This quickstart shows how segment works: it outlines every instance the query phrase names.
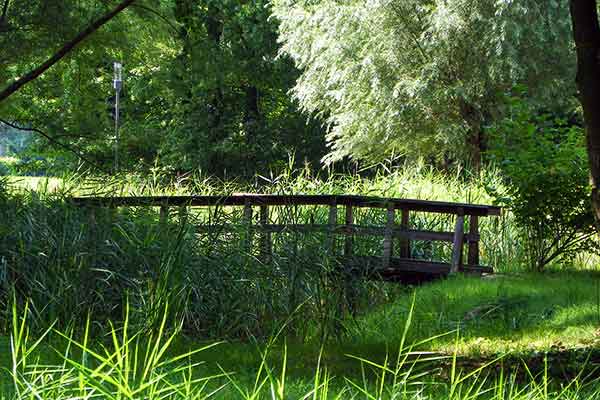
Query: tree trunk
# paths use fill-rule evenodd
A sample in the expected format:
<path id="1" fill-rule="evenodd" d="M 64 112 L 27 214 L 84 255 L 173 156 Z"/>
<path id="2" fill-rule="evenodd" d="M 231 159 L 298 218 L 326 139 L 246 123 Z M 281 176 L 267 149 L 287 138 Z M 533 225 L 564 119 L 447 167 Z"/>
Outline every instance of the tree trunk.
<path id="1" fill-rule="evenodd" d="M 577 50 L 577 76 L 576 80 L 579 91 L 579 97 L 583 109 L 592 188 L 592 205 L 597 221 L 600 221 L 600 195 L 599 191 L 600 181 L 600 27 L 598 16 L 596 0 L 571 0 L 570 7 L 573 29 L 573 35 Z"/>
<path id="2" fill-rule="evenodd" d="M 74 38 L 65 44 L 52 56 L 42 64 L 15 81 L 6 88 L 0 94 L 0 102 L 1 102 L 17 91 L 23 86 L 32 81 L 42 74 L 63 58 L 81 42 L 126 8 L 132 4 L 135 0 L 124 0 L 112 10 L 95 21 L 82 31 Z"/>

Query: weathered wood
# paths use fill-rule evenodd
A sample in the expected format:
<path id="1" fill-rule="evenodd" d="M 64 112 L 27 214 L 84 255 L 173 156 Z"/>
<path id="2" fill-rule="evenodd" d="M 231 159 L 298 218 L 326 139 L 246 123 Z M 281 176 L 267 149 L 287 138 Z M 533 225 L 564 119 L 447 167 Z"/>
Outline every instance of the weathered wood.
<path id="1" fill-rule="evenodd" d="M 243 247 L 249 255 L 252 251 L 253 231 L 252 222 L 253 210 L 250 202 L 246 202 L 244 205 L 243 214 L 243 221 L 246 227 L 244 237 L 242 241 Z"/>
<path id="2" fill-rule="evenodd" d="M 454 235 L 452 256 L 450 273 L 457 273 L 460 269 L 462 261 L 462 255 L 464 239 L 464 215 L 461 213 L 459 213 L 456 218 L 455 234 Z"/>
<path id="3" fill-rule="evenodd" d="M 390 204 L 387 209 L 386 217 L 387 216 L 383 246 L 383 266 L 384 268 L 389 266 L 389 263 L 393 253 L 393 234 L 395 219 L 395 210 L 393 204 Z"/>
<path id="4" fill-rule="evenodd" d="M 162 227 L 165 227 L 168 222 L 169 214 L 169 207 L 166 205 L 161 205 L 160 207 L 159 218 L 159 222 Z"/>
<path id="5" fill-rule="evenodd" d="M 473 265 L 479 265 L 479 240 L 469 241 L 468 252 L 468 264 Z M 469 223 L 469 234 L 479 237 L 478 226 L 478 216 L 471 216 Z"/>
<path id="6" fill-rule="evenodd" d="M 409 258 L 411 253 L 410 246 L 410 238 L 403 237 L 400 243 L 400 257 L 405 258 Z M 409 231 L 409 215 L 410 211 L 407 209 L 403 209 L 401 213 L 401 222 L 400 229 L 403 231 Z"/>
<path id="7" fill-rule="evenodd" d="M 261 229 L 261 242 L 260 246 L 261 252 L 261 260 L 266 264 L 270 262 L 272 257 L 272 243 L 271 232 L 265 229 Z M 260 208 L 260 226 L 261 228 L 265 226 L 269 223 L 269 207 L 263 204 Z"/>
<path id="8" fill-rule="evenodd" d="M 392 231 L 393 238 L 406 238 L 412 240 L 453 242 L 454 238 L 454 232 L 448 232 L 409 230 L 404 232 L 400 226 L 395 226 Z M 273 233 L 292 232 L 304 233 L 317 232 L 326 232 L 330 231 L 330 224 L 268 224 L 263 226 L 260 225 L 253 228 L 259 231 L 265 231 Z M 351 225 L 341 225 L 335 227 L 335 234 L 350 236 L 385 236 L 386 227 Z M 198 232 L 219 231 L 229 232 L 238 230 L 237 225 L 231 224 L 215 224 L 211 225 L 197 225 Z M 480 235 L 475 235 L 468 233 L 464 233 L 464 242 L 469 242 L 480 239 Z"/>
<path id="9" fill-rule="evenodd" d="M 452 268 L 450 263 L 395 257 L 390 258 L 388 268 L 382 268 L 383 261 L 383 257 L 373 256 L 354 256 L 340 259 L 340 263 L 353 266 L 353 269 L 359 273 L 372 274 L 385 274 L 389 275 L 400 274 L 403 272 L 418 272 L 443 276 L 448 274 Z M 464 265 L 462 271 L 470 273 L 492 273 L 493 269 L 487 266 L 473 265 Z"/>
<path id="10" fill-rule="evenodd" d="M 483 216 L 494 215 L 500 215 L 501 208 L 494 206 L 444 202 L 393 198 L 384 198 L 369 196 L 339 195 L 284 195 L 244 194 L 242 195 L 220 196 L 152 196 L 130 197 L 76 197 L 70 198 L 74 203 L 80 205 L 97 205 L 118 207 L 123 206 L 148 206 L 166 204 L 173 206 L 185 204 L 192 206 L 211 206 L 215 205 L 232 206 L 241 206 L 247 204 L 256 206 L 263 205 L 329 205 L 333 203 L 342 206 L 350 205 L 354 207 L 385 208 L 391 203 L 395 209 L 406 209 L 404 210 L 438 213 L 457 214 L 459 209 L 463 209 L 463 214 Z"/>
<path id="11" fill-rule="evenodd" d="M 178 211 L 179 220 L 181 225 L 185 225 L 187 223 L 188 217 L 188 212 L 186 204 L 181 206 L 179 206 Z"/>
<path id="12" fill-rule="evenodd" d="M 327 249 L 330 254 L 335 254 L 335 238 L 337 223 L 337 204 L 333 200 L 329 207 L 328 226 Z"/>
<path id="13" fill-rule="evenodd" d="M 351 230 L 348 230 L 343 233 L 347 233 L 344 243 L 344 256 L 348 256 L 352 255 L 353 251 L 353 244 L 354 236 Z M 353 208 L 350 204 L 345 207 L 345 224 L 344 228 L 348 229 L 352 226 L 353 222 Z"/>
<path id="14" fill-rule="evenodd" d="M 387 268 L 389 277 L 393 275 L 392 269 L 398 269 L 396 264 L 401 260 L 402 268 L 415 267 L 424 273 L 435 274 L 439 271 L 443 274 L 465 271 L 482 271 L 479 262 L 479 247 L 478 216 L 500 215 L 500 208 L 491 206 L 401 199 L 387 199 L 376 197 L 340 195 L 258 195 L 244 193 L 230 196 L 179 196 L 95 198 L 75 198 L 71 200 L 76 204 L 93 208 L 101 206 L 115 208 L 125 206 L 160 206 L 160 224 L 165 226 L 168 222 L 169 207 L 179 206 L 179 220 L 183 222 L 187 221 L 187 207 L 202 206 L 212 206 L 216 209 L 225 206 L 243 206 L 242 224 L 245 228 L 242 237 L 242 246 L 248 253 L 252 253 L 253 237 L 255 231 L 260 232 L 260 257 L 267 263 L 272 257 L 272 233 L 281 232 L 326 232 L 325 246 L 330 255 L 336 254 L 336 238 L 338 234 L 345 236 L 343 253 L 345 257 L 354 257 L 353 245 L 356 236 L 383 236 L 383 255 L 377 259 L 379 269 Z M 302 206 L 321 205 L 330 207 L 327 224 L 315 224 L 311 214 L 311 224 L 269 224 L 269 206 L 290 206 Z M 452 258 L 450 263 L 435 263 L 410 259 L 411 253 L 410 244 L 412 240 L 435 241 L 444 241 L 453 243 Z M 457 215 L 454 232 L 444 232 L 409 229 L 410 213 L 415 211 L 453 214 Z M 355 207 L 386 208 L 386 226 L 361 226 L 353 224 Z M 201 231 L 231 232 L 240 230 L 240 226 L 231 224 L 209 224 L 196 227 Z M 345 224 L 337 225 L 337 207 L 345 206 Z M 393 238 L 401 238 L 400 247 L 400 258 L 393 257 Z M 259 224 L 253 226 L 252 206 L 260 206 Z M 463 267 L 463 251 L 464 243 L 468 243 L 468 265 Z M 401 209 L 401 225 L 395 225 L 395 213 L 396 209 Z M 468 233 L 464 232 L 465 215 L 470 216 Z"/>

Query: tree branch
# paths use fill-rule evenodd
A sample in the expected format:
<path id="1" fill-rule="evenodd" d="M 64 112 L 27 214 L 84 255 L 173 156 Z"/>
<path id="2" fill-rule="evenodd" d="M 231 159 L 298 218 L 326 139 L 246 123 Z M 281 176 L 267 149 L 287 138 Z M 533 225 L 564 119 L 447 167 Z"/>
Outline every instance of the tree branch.
<path id="1" fill-rule="evenodd" d="M 23 86 L 38 77 L 59 61 L 81 42 L 126 8 L 136 0 L 123 0 L 119 5 L 112 10 L 95 21 L 82 31 L 73 39 L 65 44 L 57 52 L 41 65 L 15 81 L 6 88 L 0 94 L 0 103 L 17 91 Z"/>
<path id="2" fill-rule="evenodd" d="M 40 135 L 49 141 L 66 150 L 73 153 L 82 160 L 96 168 L 101 171 L 108 174 L 109 172 L 95 162 L 89 159 L 82 154 L 76 149 L 70 146 L 65 144 L 58 141 L 54 138 L 42 131 L 36 128 L 25 128 L 14 124 L 0 118 L 0 123 L 21 131 L 32 132 L 36 133 Z"/>

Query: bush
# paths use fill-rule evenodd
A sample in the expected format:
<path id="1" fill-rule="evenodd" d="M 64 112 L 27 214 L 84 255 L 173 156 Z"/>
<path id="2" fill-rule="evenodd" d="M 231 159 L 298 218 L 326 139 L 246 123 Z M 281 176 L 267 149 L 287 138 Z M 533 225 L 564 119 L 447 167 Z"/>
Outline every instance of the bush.
<path id="1" fill-rule="evenodd" d="M 526 246 L 531 268 L 540 271 L 551 262 L 560 260 L 567 261 L 583 250 L 592 250 L 597 246 L 591 236 L 595 233 L 593 216 L 590 204 L 587 156 L 584 141 L 585 136 L 582 128 L 548 114 L 535 114 L 530 106 L 519 98 L 510 98 L 508 102 L 509 112 L 507 116 L 489 129 L 491 149 L 488 153 L 489 159 L 499 165 L 507 187 L 501 192 L 492 187 L 488 188 L 498 203 L 509 208 L 514 213 L 523 241 Z"/>

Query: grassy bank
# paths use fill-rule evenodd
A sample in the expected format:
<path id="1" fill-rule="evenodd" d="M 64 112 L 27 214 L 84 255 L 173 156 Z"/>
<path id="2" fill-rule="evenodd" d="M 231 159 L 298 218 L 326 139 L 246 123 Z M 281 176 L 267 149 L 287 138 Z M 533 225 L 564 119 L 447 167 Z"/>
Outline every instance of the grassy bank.
<path id="1" fill-rule="evenodd" d="M 137 330 L 127 323 L 116 329 L 86 337 L 84 333 L 50 331 L 38 342 L 35 337 L 26 338 L 27 322 L 18 317 L 12 328 L 12 339 L 0 338 L 0 364 L 6 371 L 2 376 L 5 398 L 136 398 L 293 399 L 471 399 L 595 399 L 600 383 L 591 373 L 599 357 L 596 351 L 598 318 L 597 275 L 556 273 L 551 275 L 518 275 L 486 280 L 456 278 L 423 286 L 399 296 L 390 306 L 345 322 L 351 328 L 343 339 L 322 345 L 314 342 L 302 343 L 282 337 L 269 341 L 200 341 L 175 330 Z M 556 359 L 557 346 L 561 352 L 577 351 L 577 357 Z M 513 304 L 512 309 L 502 307 Z"/>

